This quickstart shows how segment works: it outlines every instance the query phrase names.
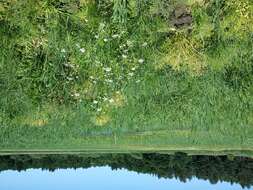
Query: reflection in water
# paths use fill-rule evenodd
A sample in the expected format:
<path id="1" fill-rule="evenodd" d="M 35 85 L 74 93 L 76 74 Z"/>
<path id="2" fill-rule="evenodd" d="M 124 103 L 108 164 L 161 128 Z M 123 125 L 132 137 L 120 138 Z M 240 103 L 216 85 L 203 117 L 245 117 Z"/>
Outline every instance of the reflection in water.
<path id="1" fill-rule="evenodd" d="M 95 178 L 91 171 L 93 169 L 83 170 L 85 168 L 90 168 L 94 166 L 98 166 L 103 168 L 95 168 L 99 174 L 106 174 L 99 177 L 108 180 L 106 178 L 110 176 L 112 172 L 103 166 L 108 166 L 113 169 L 125 169 L 143 174 L 153 174 L 151 175 L 143 175 L 145 178 L 155 178 L 151 176 L 156 176 L 160 178 L 159 183 L 165 180 L 166 182 L 170 184 L 174 181 L 178 181 L 178 185 L 173 189 L 179 189 L 179 182 L 187 182 L 187 188 L 194 183 L 199 184 L 204 184 L 203 180 L 210 181 L 209 185 L 214 184 L 220 185 L 220 182 L 228 182 L 232 184 L 238 184 L 229 188 L 230 189 L 241 189 L 238 185 L 243 188 L 251 188 L 253 184 L 253 159 L 243 157 L 221 156 L 188 156 L 182 153 L 178 153 L 174 155 L 161 154 L 157 154 L 102 154 L 68 155 L 38 155 L 0 156 L 0 181 L 4 180 L 7 184 L 6 176 L 11 175 L 11 174 L 7 172 L 12 172 L 12 178 L 18 175 L 13 171 L 5 171 L 8 170 L 13 170 L 20 171 L 30 169 L 37 169 L 41 168 L 53 171 L 57 169 L 78 168 L 84 168 L 81 170 L 57 170 L 57 172 L 64 171 L 70 175 L 72 171 L 74 176 L 85 172 L 88 174 L 82 177 L 85 182 L 88 176 Z M 124 182 L 129 185 L 127 181 L 129 176 L 134 175 L 125 170 L 117 170 L 114 175 L 118 175 L 124 171 L 125 174 L 120 175 Z M 139 175 L 133 178 L 141 183 L 137 185 L 141 185 L 147 184 L 153 180 L 147 182 L 148 179 L 141 181 L 141 175 Z M 22 175 L 29 174 L 33 176 L 41 170 L 28 170 L 28 174 L 27 172 L 22 173 Z M 228 187 L 219 186 L 226 190 Z M 65 180 L 70 180 L 70 176 Z M 49 176 L 51 172 L 47 172 Z M 190 179 L 192 183 L 188 183 Z M 108 183 L 112 183 L 110 180 Z M 207 188 L 206 186 L 201 188 Z"/>

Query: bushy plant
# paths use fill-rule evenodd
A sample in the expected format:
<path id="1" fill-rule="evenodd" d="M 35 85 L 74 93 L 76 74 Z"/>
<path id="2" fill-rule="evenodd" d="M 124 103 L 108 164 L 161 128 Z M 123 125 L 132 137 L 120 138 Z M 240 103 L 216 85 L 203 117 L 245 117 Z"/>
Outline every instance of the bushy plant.
<path id="1" fill-rule="evenodd" d="M 144 41 L 145 37 L 139 40 L 137 35 L 132 35 L 125 29 L 119 29 L 114 23 L 110 23 L 111 15 L 106 15 L 102 13 L 106 9 L 104 5 L 111 2 L 93 2 L 81 4 L 74 1 L 15 1 L 12 6 L 7 6 L 4 12 L 1 34 L 5 40 L 1 42 L 2 46 L 6 47 L 6 54 L 1 58 L 6 59 L 1 62 L 1 71 L 4 75 L 3 78 L 9 75 L 13 77 L 12 83 L 6 84 L 6 88 L 13 88 L 16 94 L 18 89 L 23 96 L 35 105 L 40 105 L 46 102 L 51 102 L 54 104 L 76 105 L 81 103 L 88 104 L 89 109 L 93 110 L 94 115 L 107 114 L 108 110 L 123 104 L 124 95 L 122 94 L 122 90 L 129 81 L 134 80 L 138 81 L 137 76 L 137 71 L 140 70 L 146 60 L 143 56 L 143 52 L 147 50 L 148 43 Z M 6 112 L 11 112 L 11 109 L 22 107 L 24 112 L 26 107 L 18 102 L 13 101 L 13 106 L 9 105 L 9 111 L 6 105 L 10 100 L 1 99 Z M 12 71 L 8 71 L 8 64 L 7 57 L 13 59 Z M 16 34 L 9 35 L 13 28 L 16 28 Z M 98 11 L 96 15 L 90 13 L 90 9 Z M 3 89 L 3 93 L 11 94 L 8 90 Z M 11 19 L 6 15 L 12 15 Z M 18 111 L 13 111 L 14 115 Z"/>

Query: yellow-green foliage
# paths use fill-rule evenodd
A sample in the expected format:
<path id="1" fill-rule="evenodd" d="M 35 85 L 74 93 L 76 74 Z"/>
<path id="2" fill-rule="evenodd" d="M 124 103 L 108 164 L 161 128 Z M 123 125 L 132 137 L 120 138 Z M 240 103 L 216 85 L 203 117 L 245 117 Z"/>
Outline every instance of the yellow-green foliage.
<path id="1" fill-rule="evenodd" d="M 50 114 L 51 116 L 58 111 L 60 111 L 56 109 L 56 106 L 48 105 L 46 105 L 40 108 L 35 109 L 37 110 L 31 110 L 31 112 L 26 113 L 26 114 L 16 118 L 17 121 L 22 125 L 32 126 L 36 127 L 40 127 L 48 124 L 48 123 L 50 119 Z"/>
<path id="2" fill-rule="evenodd" d="M 60 106 L 56 104 L 51 102 L 52 103 L 46 103 L 37 108 L 33 108 L 29 111 L 24 114 L 19 116 L 15 118 L 15 122 L 20 123 L 18 124 L 27 126 L 36 127 L 42 127 L 47 125 L 54 121 L 57 118 L 61 120 L 61 124 L 64 124 L 64 119 L 69 118 L 75 115 L 77 113 L 72 112 L 70 107 L 64 106 Z"/>
<path id="3" fill-rule="evenodd" d="M 159 67 L 169 64 L 174 70 L 181 71 L 187 71 L 192 74 L 201 74 L 204 68 L 210 67 L 216 70 L 222 70 L 228 65 L 229 65 L 237 59 L 239 49 L 247 49 L 247 44 L 250 40 L 250 36 L 253 31 L 253 2 L 248 0 L 243 1 L 233 0 L 221 1 L 222 3 L 221 10 L 214 13 L 217 7 L 214 6 L 214 1 L 189 1 L 185 2 L 191 7 L 193 17 L 192 32 L 187 34 L 181 31 L 177 30 L 174 35 L 171 35 L 169 40 L 165 44 L 165 54 L 161 60 Z M 219 43 L 216 39 L 215 35 L 219 35 Z M 215 21 L 214 17 L 218 17 Z"/>
<path id="4" fill-rule="evenodd" d="M 199 50 L 198 45 L 196 42 L 191 39 L 187 38 L 184 34 L 176 34 L 176 37 L 175 37 L 166 44 L 165 47 L 167 49 L 167 53 L 165 57 L 163 58 L 162 59 L 160 64 L 159 65 L 160 68 L 167 64 L 171 66 L 175 71 L 188 71 L 190 74 L 195 75 L 200 75 L 204 72 L 203 71 L 206 66 L 206 62 L 205 55 Z"/>
<path id="5" fill-rule="evenodd" d="M 110 116 L 104 113 L 103 113 L 101 114 L 100 114 L 94 117 L 93 120 L 93 121 L 96 126 L 100 126 L 100 127 L 104 126 L 109 123 L 111 119 Z"/>
<path id="6" fill-rule="evenodd" d="M 221 23 L 222 30 L 224 33 L 224 38 L 234 39 L 236 38 L 240 40 L 247 38 L 248 33 L 253 32 L 253 2 L 250 0 L 245 0 L 241 1 L 237 0 L 227 0 L 223 11 L 227 14 L 222 18 Z"/>

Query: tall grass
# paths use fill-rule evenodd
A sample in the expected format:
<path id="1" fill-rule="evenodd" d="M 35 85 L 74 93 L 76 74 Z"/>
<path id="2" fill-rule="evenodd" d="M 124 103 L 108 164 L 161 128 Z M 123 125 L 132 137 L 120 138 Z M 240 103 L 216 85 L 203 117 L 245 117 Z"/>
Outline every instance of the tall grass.
<path id="1" fill-rule="evenodd" d="M 251 1 L 218 0 L 202 1 L 156 1 L 134 0 L 96 1 L 63 1 L 59 0 L 35 1 L 15 1 L 9 0 L 0 3 L 0 44 L 2 48 L 0 54 L 0 141 L 3 147 L 11 146 L 12 141 L 24 148 L 28 143 L 42 146 L 47 141 L 54 145 L 65 139 L 65 142 L 81 139 L 88 136 L 109 135 L 153 131 L 179 131 L 187 133 L 187 142 L 191 144 L 223 144 L 232 145 L 237 144 L 248 146 L 252 145 L 253 106 L 252 102 L 253 47 L 252 28 L 253 6 Z M 173 17 L 174 8 L 183 4 L 190 10 L 194 21 L 189 28 L 176 28 L 170 21 Z M 205 141 L 204 135 L 209 137 L 209 141 Z"/>

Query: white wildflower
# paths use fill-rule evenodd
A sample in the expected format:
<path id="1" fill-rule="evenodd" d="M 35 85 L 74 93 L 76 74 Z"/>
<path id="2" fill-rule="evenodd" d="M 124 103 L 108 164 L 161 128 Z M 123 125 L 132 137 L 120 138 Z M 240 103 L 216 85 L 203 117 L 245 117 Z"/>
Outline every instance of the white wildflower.
<path id="1" fill-rule="evenodd" d="M 61 49 L 61 53 L 66 53 L 66 51 L 63 47 L 63 49 Z"/>
<path id="2" fill-rule="evenodd" d="M 126 41 L 128 42 L 126 42 L 128 47 L 132 47 L 133 46 L 133 42 L 129 40 Z"/>
<path id="3" fill-rule="evenodd" d="M 109 79 L 104 80 L 109 83 L 113 83 L 113 80 Z"/>
<path id="4" fill-rule="evenodd" d="M 86 50 L 83 48 L 81 48 L 80 51 L 81 53 L 85 53 Z"/>
<path id="5" fill-rule="evenodd" d="M 148 44 L 149 43 L 145 42 L 142 44 L 142 47 L 146 47 Z"/>
<path id="6" fill-rule="evenodd" d="M 118 34 L 114 34 L 113 36 L 112 34 L 112 38 L 114 38 L 114 39 L 119 37 L 119 35 Z"/>
<path id="7" fill-rule="evenodd" d="M 94 99 L 93 104 L 98 104 L 98 102 L 99 101 L 95 100 Z"/>
<path id="8" fill-rule="evenodd" d="M 74 66 L 68 63 L 66 63 L 62 64 L 66 67 L 69 67 L 73 68 Z"/>
<path id="9" fill-rule="evenodd" d="M 122 57 L 124 59 L 128 58 L 127 57 L 127 55 L 123 54 Z"/>
<path id="10" fill-rule="evenodd" d="M 109 99 L 110 104 L 111 103 L 114 103 L 114 99 L 110 98 L 112 99 Z"/>
<path id="11" fill-rule="evenodd" d="M 107 72 L 111 72 L 112 69 L 109 67 L 107 67 L 103 69 Z"/>
<path id="12" fill-rule="evenodd" d="M 144 64 L 144 59 L 139 59 L 138 62 L 142 64 L 143 62 Z"/>
<path id="13" fill-rule="evenodd" d="M 72 77 L 67 77 L 67 80 L 71 81 L 74 80 Z"/>
<path id="14" fill-rule="evenodd" d="M 174 31 L 176 31 L 176 28 L 169 28 L 169 30 Z"/>
<path id="15" fill-rule="evenodd" d="M 108 39 L 106 38 L 105 37 L 104 42 L 108 42 Z"/>
<path id="16" fill-rule="evenodd" d="M 134 76 L 134 72 L 133 74 L 132 72 L 128 74 L 130 77 Z"/>
<path id="17" fill-rule="evenodd" d="M 105 27 L 105 23 L 101 22 L 99 25 L 100 28 L 104 28 Z"/>
<path id="18" fill-rule="evenodd" d="M 130 69 L 133 71 L 135 71 L 137 69 L 134 67 Z"/>

